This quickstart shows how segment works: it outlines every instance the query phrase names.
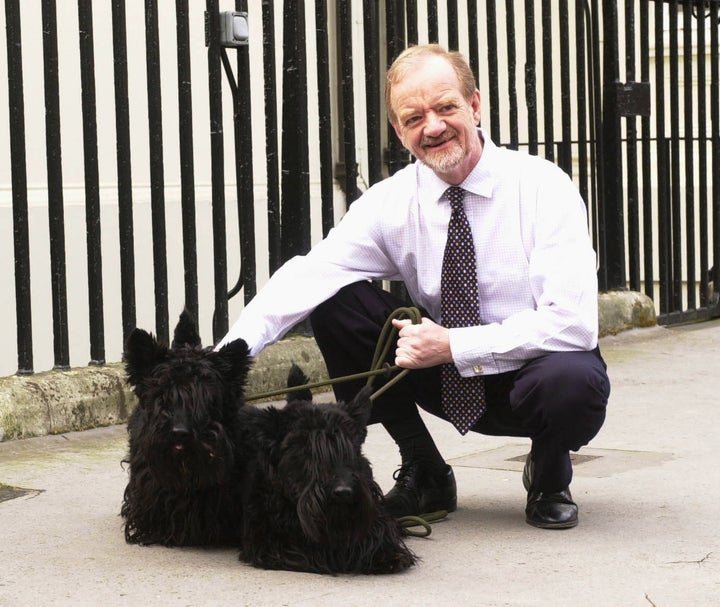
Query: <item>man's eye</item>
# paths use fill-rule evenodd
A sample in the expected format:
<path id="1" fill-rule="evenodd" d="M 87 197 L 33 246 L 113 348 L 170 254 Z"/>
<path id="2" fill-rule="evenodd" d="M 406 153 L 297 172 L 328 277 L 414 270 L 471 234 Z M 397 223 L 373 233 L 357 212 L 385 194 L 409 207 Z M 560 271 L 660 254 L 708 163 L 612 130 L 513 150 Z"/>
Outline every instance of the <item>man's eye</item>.
<path id="1" fill-rule="evenodd" d="M 414 116 L 407 119 L 406 118 L 405 125 L 408 126 L 409 126 L 418 122 L 419 121 L 419 117 L 418 116 Z"/>

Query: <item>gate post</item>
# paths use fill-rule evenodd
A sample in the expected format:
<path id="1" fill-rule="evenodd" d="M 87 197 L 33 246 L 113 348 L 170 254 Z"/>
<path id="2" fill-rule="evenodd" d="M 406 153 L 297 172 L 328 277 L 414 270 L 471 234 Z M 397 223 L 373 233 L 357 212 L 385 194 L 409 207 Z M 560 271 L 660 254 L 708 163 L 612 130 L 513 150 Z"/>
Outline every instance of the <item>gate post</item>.
<path id="1" fill-rule="evenodd" d="M 626 290 L 625 253 L 622 170 L 622 162 L 620 112 L 617 101 L 619 85 L 618 24 L 617 0 L 602 0 L 603 26 L 603 65 L 602 80 L 603 94 L 601 124 L 599 164 L 600 182 L 599 213 L 600 255 L 601 261 L 599 278 L 601 290 Z"/>

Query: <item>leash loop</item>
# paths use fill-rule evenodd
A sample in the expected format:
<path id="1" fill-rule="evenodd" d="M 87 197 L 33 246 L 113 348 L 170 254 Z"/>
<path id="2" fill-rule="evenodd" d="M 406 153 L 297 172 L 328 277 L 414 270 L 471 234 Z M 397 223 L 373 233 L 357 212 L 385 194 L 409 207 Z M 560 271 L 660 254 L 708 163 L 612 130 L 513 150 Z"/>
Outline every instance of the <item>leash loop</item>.
<path id="1" fill-rule="evenodd" d="M 422 315 L 417 307 L 400 307 L 393 311 L 384 324 L 374 352 L 373 360 L 369 371 L 349 375 L 289 388 L 283 388 L 254 394 L 246 397 L 246 402 L 264 399 L 285 394 L 292 391 L 322 387 L 346 381 L 367 378 L 367 386 L 372 387 L 376 377 L 380 375 L 386 378 L 391 378 L 392 374 L 401 368 L 396 365 L 390 365 L 386 360 L 397 335 L 398 331 L 392 324 L 393 319 L 411 318 L 413 324 L 420 324 Z M 409 369 L 403 369 L 369 397 L 371 401 L 378 397 L 409 373 Z"/>
<path id="2" fill-rule="evenodd" d="M 432 532 L 431 524 L 447 517 L 448 512 L 444 510 L 423 514 L 417 516 L 413 515 L 404 516 L 397 519 L 403 529 L 408 536 L 424 538 L 429 536 Z M 412 527 L 422 526 L 424 530 L 418 531 L 412 530 Z"/>
<path id="3" fill-rule="evenodd" d="M 384 366 L 390 364 L 385 362 L 397 336 L 398 330 L 392 324 L 392 320 L 408 318 L 412 321 L 412 324 L 420 324 L 421 320 L 421 313 L 417 307 L 400 307 L 393 311 L 387 319 L 383 327 L 377 343 L 370 371 L 374 371 Z M 369 400 L 373 401 L 405 376 L 409 371 L 409 369 L 404 369 L 371 395 Z M 375 375 L 368 376 L 367 385 L 371 388 L 374 382 Z M 388 368 L 388 377 L 390 372 L 399 369 L 398 365 L 394 365 Z"/>

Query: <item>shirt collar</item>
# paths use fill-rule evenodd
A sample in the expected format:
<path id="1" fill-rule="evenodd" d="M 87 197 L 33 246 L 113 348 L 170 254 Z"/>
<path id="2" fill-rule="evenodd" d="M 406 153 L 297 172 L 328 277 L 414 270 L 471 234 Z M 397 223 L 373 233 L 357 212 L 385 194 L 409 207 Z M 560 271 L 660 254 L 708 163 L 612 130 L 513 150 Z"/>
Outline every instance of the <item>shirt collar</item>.
<path id="1" fill-rule="evenodd" d="M 495 178 L 495 171 L 494 166 L 496 161 L 498 148 L 484 132 L 478 127 L 478 136 L 483 138 L 484 143 L 481 158 L 460 186 L 467 191 L 485 198 L 491 198 L 493 193 Z M 434 204 L 439 200 L 450 185 L 441 179 L 424 163 L 418 161 L 417 165 L 418 169 L 419 199 L 421 204 Z"/>

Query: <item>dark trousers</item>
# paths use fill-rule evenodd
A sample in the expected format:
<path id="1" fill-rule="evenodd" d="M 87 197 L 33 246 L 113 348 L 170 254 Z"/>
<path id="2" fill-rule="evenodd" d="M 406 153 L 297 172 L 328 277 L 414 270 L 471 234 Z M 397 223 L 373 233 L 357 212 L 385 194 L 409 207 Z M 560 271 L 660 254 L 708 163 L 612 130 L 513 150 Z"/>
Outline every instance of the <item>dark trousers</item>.
<path id="1" fill-rule="evenodd" d="M 569 453 L 587 444 L 603 425 L 610 386 L 604 362 L 597 347 L 594 351 L 552 352 L 531 360 L 518 370 L 484 377 L 486 394 L 487 411 L 471 430 L 489 435 L 530 437 L 532 441 L 531 453 L 535 465 L 534 488 L 547 492 L 559 491 L 568 486 L 573 476 Z M 338 377 L 368 370 L 383 326 L 388 316 L 397 308 L 408 303 L 368 282 L 360 282 L 348 286 L 316 309 L 311 316 L 313 331 L 331 377 Z M 374 401 L 370 423 L 382 423 L 393 436 L 392 428 L 404 424 L 422 424 L 417 406 L 442 419 L 448 419 L 440 404 L 440 367 L 413 371 Z M 350 400 L 367 380 L 336 383 L 334 389 L 337 400 Z M 391 348 L 387 361 L 393 365 L 395 350 Z"/>

